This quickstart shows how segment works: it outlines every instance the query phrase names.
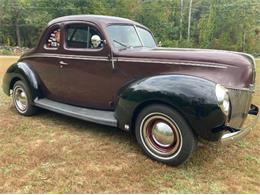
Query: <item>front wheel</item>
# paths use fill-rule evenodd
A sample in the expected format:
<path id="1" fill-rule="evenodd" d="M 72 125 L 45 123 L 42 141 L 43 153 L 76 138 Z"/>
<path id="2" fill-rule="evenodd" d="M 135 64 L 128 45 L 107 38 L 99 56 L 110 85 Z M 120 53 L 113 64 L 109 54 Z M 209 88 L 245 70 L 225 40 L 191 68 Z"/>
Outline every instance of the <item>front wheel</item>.
<path id="1" fill-rule="evenodd" d="M 180 114 L 171 108 L 167 106 L 161 105 L 152 105 L 143 109 L 138 116 L 136 121 L 135 132 L 136 137 L 139 144 L 147 155 L 156 160 L 167 164 L 174 165 L 178 165 L 183 163 L 189 158 L 196 147 L 197 143 L 197 140 L 189 126 Z"/>

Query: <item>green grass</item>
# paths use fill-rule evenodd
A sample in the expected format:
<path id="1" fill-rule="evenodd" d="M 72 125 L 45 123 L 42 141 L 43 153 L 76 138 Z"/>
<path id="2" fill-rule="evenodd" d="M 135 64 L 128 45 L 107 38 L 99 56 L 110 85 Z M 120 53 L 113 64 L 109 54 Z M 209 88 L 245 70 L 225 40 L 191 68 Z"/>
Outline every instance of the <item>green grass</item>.
<path id="1" fill-rule="evenodd" d="M 202 144 L 187 163 L 179 167 L 171 167 L 151 160 L 142 153 L 135 140 L 128 134 L 117 129 L 86 122 L 47 111 L 43 111 L 32 117 L 25 117 L 18 115 L 11 104 L 11 100 L 0 89 L 0 193 L 7 193 L 260 193 L 260 125 L 245 138 L 240 141 L 228 146 Z M 0 59 L 0 81 L 8 65 L 16 59 Z M 260 94 L 257 90 L 253 101 L 260 106 Z M 260 60 L 257 60 L 257 76 L 260 72 Z M 257 78 L 258 86 L 260 80 Z"/>

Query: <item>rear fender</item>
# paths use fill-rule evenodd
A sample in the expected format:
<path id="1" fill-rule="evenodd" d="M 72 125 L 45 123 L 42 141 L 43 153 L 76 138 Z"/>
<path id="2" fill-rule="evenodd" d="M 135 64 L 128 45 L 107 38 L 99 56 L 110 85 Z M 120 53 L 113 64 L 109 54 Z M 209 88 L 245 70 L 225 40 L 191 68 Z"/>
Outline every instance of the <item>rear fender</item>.
<path id="1" fill-rule="evenodd" d="M 39 78 L 35 72 L 32 69 L 29 64 L 28 64 L 24 62 L 17 62 L 9 67 L 6 72 L 3 79 L 3 91 L 8 95 L 10 95 L 10 90 L 12 89 L 15 82 L 15 81 L 20 80 L 21 80 L 27 84 L 31 90 L 33 100 L 34 99 L 38 97 L 41 97 L 42 95 L 40 88 L 40 85 Z"/>

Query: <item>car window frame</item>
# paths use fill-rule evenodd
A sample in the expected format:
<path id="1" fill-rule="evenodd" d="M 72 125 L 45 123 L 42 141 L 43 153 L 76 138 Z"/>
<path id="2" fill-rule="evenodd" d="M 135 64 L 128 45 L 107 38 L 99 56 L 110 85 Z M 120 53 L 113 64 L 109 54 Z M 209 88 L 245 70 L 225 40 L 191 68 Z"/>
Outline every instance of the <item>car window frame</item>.
<path id="1" fill-rule="evenodd" d="M 101 40 L 104 40 L 104 36 L 105 37 L 100 29 L 95 25 L 93 23 L 80 21 L 74 21 L 72 22 L 64 23 L 63 28 L 63 33 L 62 33 L 64 38 L 62 42 L 63 42 L 63 49 L 66 51 L 73 51 L 90 52 L 100 52 L 104 50 L 105 46 L 105 44 L 103 44 L 103 47 L 99 48 L 72 48 L 68 47 L 66 42 L 67 34 L 66 27 L 70 25 L 76 24 L 85 25 L 89 27 L 89 28 L 92 27 L 96 29 L 99 33 L 101 36 Z M 88 32 L 89 34 L 89 29 Z"/>

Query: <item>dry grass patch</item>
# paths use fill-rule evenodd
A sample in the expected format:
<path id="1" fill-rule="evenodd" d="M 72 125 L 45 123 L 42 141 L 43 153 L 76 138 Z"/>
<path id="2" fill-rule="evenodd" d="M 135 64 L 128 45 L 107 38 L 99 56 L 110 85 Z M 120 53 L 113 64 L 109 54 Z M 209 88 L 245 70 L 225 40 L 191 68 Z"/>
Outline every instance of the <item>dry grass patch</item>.
<path id="1" fill-rule="evenodd" d="M 260 193 L 260 134 L 260 125 L 244 139 L 229 146 L 219 146 L 215 144 L 202 144 L 187 163 L 179 167 L 170 167 L 151 160 L 142 153 L 133 137 L 128 134 L 117 129 L 82 121 L 47 111 L 43 111 L 32 117 L 24 117 L 17 114 L 10 103 L 10 99 L 0 91 L 0 192 L 5 193 Z M 14 59 L 8 61 L 0 59 L 0 81 L 7 67 Z M 254 102 L 260 106 L 260 94 L 258 90 L 254 97 Z"/>

